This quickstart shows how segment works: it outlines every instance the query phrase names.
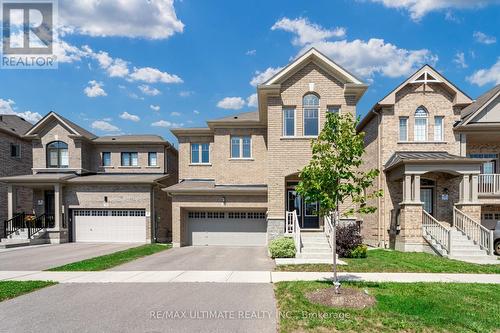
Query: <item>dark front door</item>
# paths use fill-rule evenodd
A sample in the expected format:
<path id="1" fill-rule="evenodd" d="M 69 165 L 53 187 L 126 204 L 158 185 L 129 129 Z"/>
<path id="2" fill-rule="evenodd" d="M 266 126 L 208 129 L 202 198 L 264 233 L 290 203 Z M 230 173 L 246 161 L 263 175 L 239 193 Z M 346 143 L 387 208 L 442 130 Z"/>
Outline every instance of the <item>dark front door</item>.
<path id="1" fill-rule="evenodd" d="M 296 211 L 298 219 L 299 225 L 301 228 L 310 229 L 315 229 L 319 228 L 319 217 L 316 213 L 317 209 L 317 203 L 305 203 L 302 197 L 293 189 L 287 189 L 287 211 Z"/>
<path id="2" fill-rule="evenodd" d="M 50 190 L 46 190 L 44 193 L 45 211 L 45 217 L 49 223 L 49 227 L 54 227 L 54 223 L 55 203 L 55 196 L 54 191 Z"/>

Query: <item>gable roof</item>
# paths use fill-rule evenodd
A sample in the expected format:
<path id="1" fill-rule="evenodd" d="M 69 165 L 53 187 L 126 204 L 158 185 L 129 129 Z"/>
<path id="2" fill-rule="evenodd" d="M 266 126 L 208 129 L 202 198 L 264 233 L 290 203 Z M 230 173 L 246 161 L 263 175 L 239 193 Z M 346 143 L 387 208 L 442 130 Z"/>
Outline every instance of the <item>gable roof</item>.
<path id="1" fill-rule="evenodd" d="M 8 115 L 2 114 L 0 117 L 0 130 L 9 134 L 19 137 L 23 136 L 33 125 L 22 118 L 16 115 Z"/>
<path id="2" fill-rule="evenodd" d="M 55 119 L 70 129 L 73 133 L 75 135 L 84 137 L 90 140 L 97 138 L 97 136 L 76 124 L 64 117 L 52 111 L 45 116 L 28 131 L 25 135 L 27 136 L 36 135 L 50 120 Z"/>
<path id="3" fill-rule="evenodd" d="M 437 163 L 449 163 L 458 162 L 465 163 L 478 164 L 483 161 L 480 159 L 475 159 L 451 154 L 445 151 L 396 151 L 388 160 L 385 165 L 385 169 L 386 171 L 393 168 L 398 165 L 406 163 L 432 162 Z"/>
<path id="4" fill-rule="evenodd" d="M 211 120 L 208 121 L 208 123 L 216 123 L 220 122 L 225 123 L 238 123 L 252 121 L 258 122 L 259 120 L 259 115 L 258 111 L 252 111 L 250 112 L 244 112 L 225 117 Z"/>
<path id="5" fill-rule="evenodd" d="M 500 84 L 499 84 L 483 94 L 477 98 L 478 99 L 461 111 L 461 122 L 456 126 L 466 125 L 469 121 L 473 119 L 476 114 L 477 114 L 486 106 L 500 94 Z"/>
<path id="6" fill-rule="evenodd" d="M 96 143 L 107 144 L 114 144 L 133 143 L 152 144 L 150 143 L 169 144 L 162 136 L 158 135 L 151 135 L 145 134 L 147 135 L 127 135 L 105 136 L 98 137 L 92 141 Z"/>

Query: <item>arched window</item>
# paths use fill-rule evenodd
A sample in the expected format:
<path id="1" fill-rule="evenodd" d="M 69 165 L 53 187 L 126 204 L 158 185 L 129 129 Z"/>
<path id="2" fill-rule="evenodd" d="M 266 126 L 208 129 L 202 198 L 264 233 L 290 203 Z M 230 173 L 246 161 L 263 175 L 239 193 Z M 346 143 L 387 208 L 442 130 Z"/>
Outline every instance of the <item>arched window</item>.
<path id="1" fill-rule="evenodd" d="M 414 141 L 427 141 L 428 113 L 426 109 L 422 106 L 419 106 L 415 112 L 415 120 L 414 137 Z"/>
<path id="2" fill-rule="evenodd" d="M 318 96 L 312 94 L 308 94 L 303 97 L 303 109 L 304 115 L 303 113 L 304 122 L 303 120 L 304 126 L 304 136 L 317 136 L 319 131 L 319 105 L 320 105 Z"/>
<path id="3" fill-rule="evenodd" d="M 61 141 L 53 141 L 47 145 L 47 168 L 68 168 L 69 165 L 68 146 L 67 144 Z"/>

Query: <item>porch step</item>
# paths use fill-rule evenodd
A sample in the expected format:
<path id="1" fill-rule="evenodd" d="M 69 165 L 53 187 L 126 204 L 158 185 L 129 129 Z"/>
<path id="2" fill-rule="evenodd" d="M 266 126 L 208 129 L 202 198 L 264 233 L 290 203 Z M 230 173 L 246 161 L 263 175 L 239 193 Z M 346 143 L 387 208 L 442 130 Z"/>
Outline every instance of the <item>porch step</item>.
<path id="1" fill-rule="evenodd" d="M 315 253 L 319 254 L 326 253 L 328 254 L 332 252 L 331 248 L 329 246 L 327 247 L 320 248 L 318 247 L 303 247 L 302 249 L 302 253 L 307 253 L 312 254 L 310 253 Z"/>
<path id="2" fill-rule="evenodd" d="M 0 249 L 3 248 L 10 248 L 26 246 L 35 245 L 48 244 L 50 243 L 49 239 L 43 238 L 33 239 L 27 240 L 29 239 L 16 239 L 2 238 L 0 241 Z"/>

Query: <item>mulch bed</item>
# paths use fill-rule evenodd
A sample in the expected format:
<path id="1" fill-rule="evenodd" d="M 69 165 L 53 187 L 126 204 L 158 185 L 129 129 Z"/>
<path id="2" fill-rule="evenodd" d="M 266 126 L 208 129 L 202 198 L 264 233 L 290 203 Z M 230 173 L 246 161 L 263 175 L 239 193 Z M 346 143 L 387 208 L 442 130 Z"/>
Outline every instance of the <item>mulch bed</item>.
<path id="1" fill-rule="evenodd" d="M 336 308 L 346 308 L 361 309 L 372 306 L 376 303 L 376 299 L 362 290 L 353 288 L 340 288 L 340 294 L 336 294 L 334 287 L 330 288 L 320 289 L 304 294 L 310 302 Z"/>

